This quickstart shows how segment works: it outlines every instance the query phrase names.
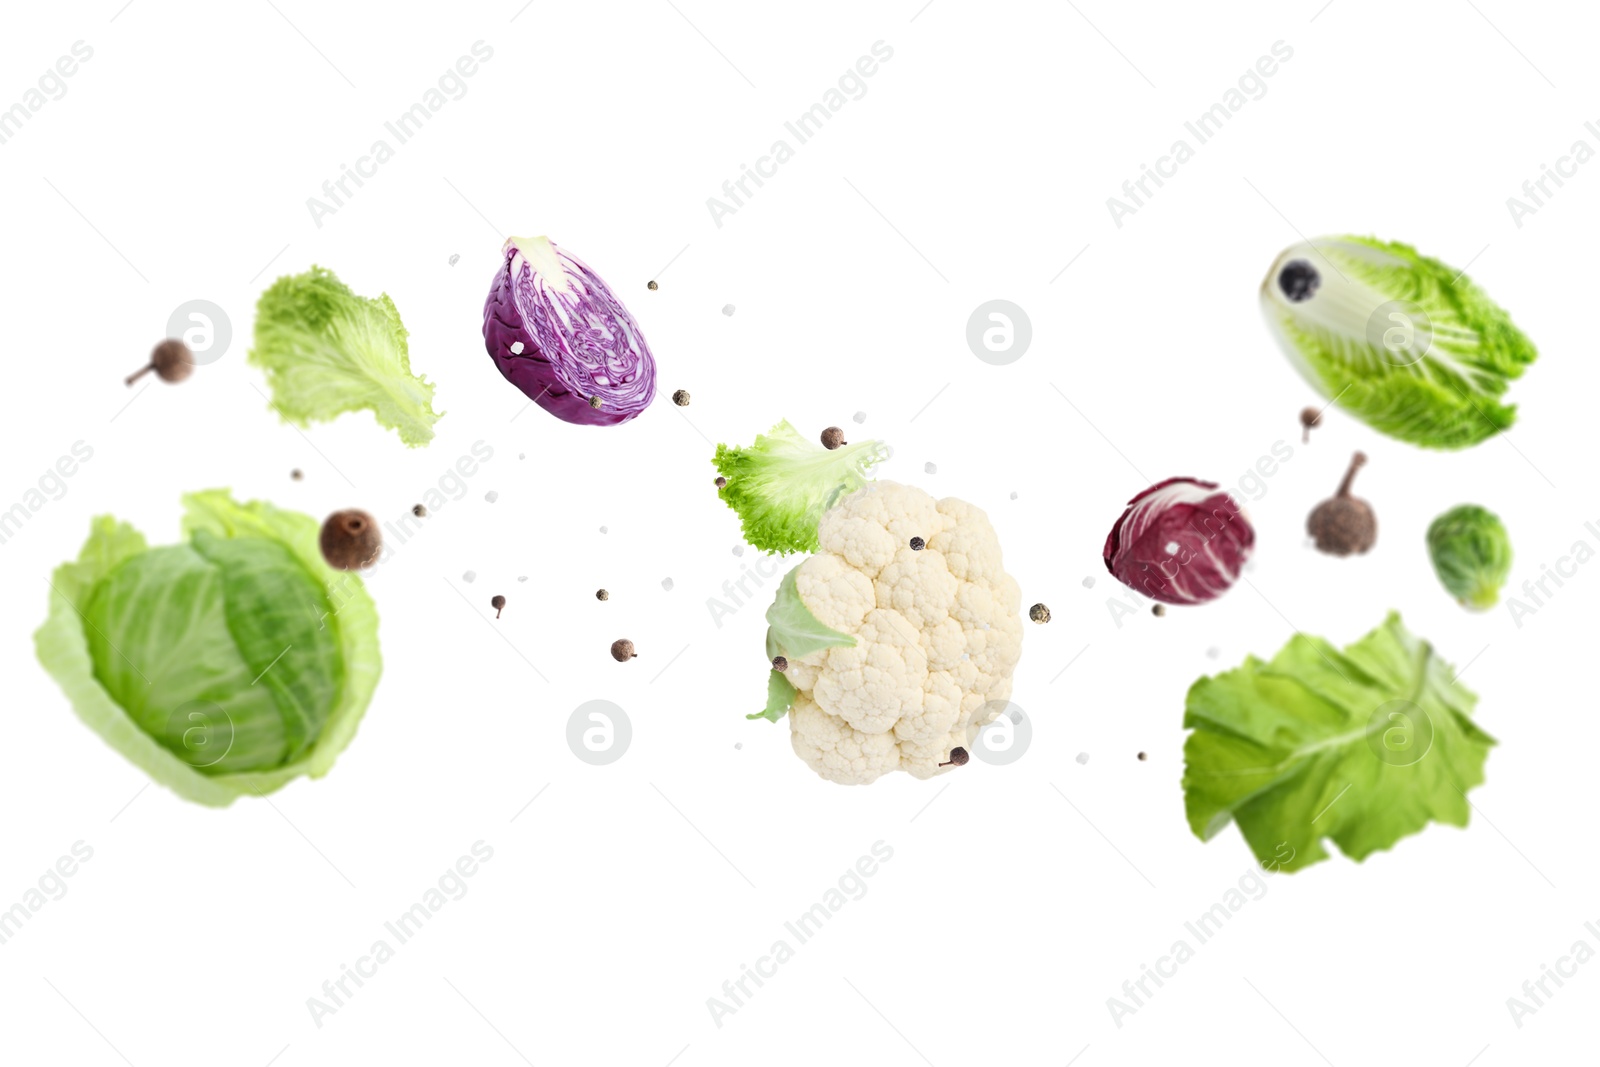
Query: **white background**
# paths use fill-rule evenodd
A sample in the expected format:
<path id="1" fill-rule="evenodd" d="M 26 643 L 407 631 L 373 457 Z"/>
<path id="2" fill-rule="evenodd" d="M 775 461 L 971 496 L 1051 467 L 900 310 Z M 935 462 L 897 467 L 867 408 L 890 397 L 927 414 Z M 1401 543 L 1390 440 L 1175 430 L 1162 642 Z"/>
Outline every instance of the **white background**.
<path id="1" fill-rule="evenodd" d="M 1584 168 L 1519 229 L 1504 203 L 1597 119 L 1592 18 L 1575 4 L 1320 2 L 1207 4 L 730 3 L 355 5 L 104 0 L 17 8 L 0 43 L 0 106 L 8 106 L 79 39 L 93 56 L 0 152 L 8 345 L 0 506 L 10 507 L 79 439 L 94 456 L 0 553 L 8 605 L 0 630 L 5 719 L 0 907 L 10 906 L 79 839 L 95 855 L 0 953 L 0 1060 L 78 1064 L 631 1063 L 1135 1064 L 1264 1059 L 1283 1064 L 1576 1062 L 1589 1057 L 1600 966 L 1585 967 L 1519 1030 L 1504 1003 L 1600 919 L 1592 835 L 1596 570 L 1583 568 L 1533 616 L 1467 615 L 1435 583 L 1421 538 L 1436 513 L 1468 500 L 1504 515 L 1516 547 L 1513 588 L 1593 534 L 1594 258 L 1600 163 Z M 50 568 L 77 553 L 92 515 L 114 513 L 161 543 L 176 539 L 180 493 L 216 485 L 318 516 L 347 505 L 400 517 L 479 439 L 495 453 L 453 501 L 368 581 L 381 613 L 385 674 L 358 736 L 330 775 L 216 811 L 175 799 L 84 729 L 32 656 Z M 1018 763 L 847 789 L 818 780 L 790 751 L 786 727 L 743 719 L 765 699 L 761 615 L 775 581 L 718 628 L 706 603 L 756 559 L 710 486 L 713 442 L 746 442 L 784 416 L 811 435 L 831 422 L 893 443 L 885 474 L 986 508 L 1027 603 L 1048 602 L 1055 621 L 1027 628 L 1014 696 L 1036 728 Z M 1277 650 L 1297 628 L 1346 644 L 1393 609 L 1464 672 L 1495 748 L 1468 829 L 1433 827 L 1358 866 L 1340 856 L 1269 885 L 1120 1029 L 1105 1006 L 1252 865 L 1236 829 L 1202 845 L 1186 828 L 1181 790 L 1184 691 L 1195 678 Z M 1513 433 L 1458 454 L 1433 454 L 1380 436 L 1337 410 L 1302 448 L 1295 415 L 1314 398 L 1269 339 L 1255 301 L 1262 272 L 1298 234 L 1375 233 L 1465 267 L 1539 344 Z M 481 346 L 481 309 L 506 234 L 552 234 L 614 284 L 654 346 L 663 394 L 636 422 L 603 431 L 554 421 L 499 377 Z M 411 451 L 360 413 L 299 433 L 269 412 L 245 356 L 258 292 L 315 262 L 397 303 L 444 416 L 431 447 Z M 1232 485 L 1281 439 L 1294 450 L 1248 507 L 1260 541 L 1251 581 L 1209 606 L 1113 620 L 1100 546 L 1125 500 L 1154 480 L 1185 473 Z M 854 901 L 719 1029 L 705 1004 L 880 839 L 895 851 Z M 480 839 L 494 859 L 338 1013 L 315 1025 L 305 1004 Z M 480 39 L 495 52 L 454 100 L 319 229 L 304 205 Z M 1104 204 L 1281 39 L 1294 57 L 1140 212 L 1115 226 Z M 704 204 L 881 39 L 894 57 L 720 229 Z M 180 303 L 197 297 L 228 310 L 233 348 L 182 386 L 123 387 Z M 1372 457 L 1356 486 L 1381 519 L 1371 555 L 1336 561 L 1306 547 L 1302 522 L 1359 447 Z M 583 765 L 564 742 L 568 714 L 596 697 L 626 708 L 634 742 L 612 766 Z M 1026 308 L 1034 343 L 1012 366 L 984 365 L 966 347 L 967 316 L 992 297 Z M 624 635 L 641 653 L 623 666 L 606 653 Z"/>

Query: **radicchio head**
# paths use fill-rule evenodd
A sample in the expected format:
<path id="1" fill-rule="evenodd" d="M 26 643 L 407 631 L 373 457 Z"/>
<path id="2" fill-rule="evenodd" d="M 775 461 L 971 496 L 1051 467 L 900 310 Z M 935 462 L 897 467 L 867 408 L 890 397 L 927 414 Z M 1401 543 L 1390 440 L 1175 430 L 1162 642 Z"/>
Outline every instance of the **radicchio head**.
<path id="1" fill-rule="evenodd" d="M 1180 477 L 1162 481 L 1133 498 L 1108 535 L 1103 554 L 1107 568 L 1120 582 L 1152 599 L 1176 605 L 1204 603 L 1221 595 L 1236 581 L 1253 548 L 1255 533 L 1236 502 L 1215 483 Z"/>

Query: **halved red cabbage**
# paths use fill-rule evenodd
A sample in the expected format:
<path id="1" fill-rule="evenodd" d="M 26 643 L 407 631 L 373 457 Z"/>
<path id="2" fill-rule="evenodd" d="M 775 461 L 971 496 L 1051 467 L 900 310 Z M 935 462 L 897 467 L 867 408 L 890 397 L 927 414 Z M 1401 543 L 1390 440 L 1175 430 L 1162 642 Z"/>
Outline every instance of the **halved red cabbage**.
<path id="1" fill-rule="evenodd" d="M 1109 534 L 1104 550 L 1104 561 L 1110 573 L 1127 586 L 1153 599 L 1176 605 L 1202 603 L 1218 597 L 1236 581 L 1253 548 L 1255 533 L 1236 502 L 1215 483 L 1180 477 L 1162 481 L 1134 497 Z"/>
<path id="2" fill-rule="evenodd" d="M 487 350 L 503 375 L 543 408 L 566 422 L 594 425 L 614 425 L 633 419 L 651 403 L 655 390 L 655 362 L 637 324 L 603 280 L 575 256 L 543 237 L 510 237 L 503 246 L 504 260 L 484 308 L 484 336 Z"/>

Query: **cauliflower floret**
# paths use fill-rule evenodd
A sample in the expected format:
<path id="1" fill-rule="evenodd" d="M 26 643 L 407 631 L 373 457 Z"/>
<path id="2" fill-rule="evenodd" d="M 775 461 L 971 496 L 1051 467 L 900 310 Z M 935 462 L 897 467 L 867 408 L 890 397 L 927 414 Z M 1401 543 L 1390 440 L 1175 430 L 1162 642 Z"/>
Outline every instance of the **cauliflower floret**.
<path id="1" fill-rule="evenodd" d="M 796 570 L 796 587 L 803 601 L 820 623 L 832 629 L 853 634 L 860 627 L 864 616 L 878 604 L 873 581 L 844 558 L 836 555 L 824 554 L 810 557 Z"/>
<path id="2" fill-rule="evenodd" d="M 821 550 L 841 556 L 868 577 L 875 577 L 880 569 L 892 560 L 898 547 L 893 535 L 881 524 L 864 518 L 850 516 L 836 508 L 824 514 L 818 529 L 818 539 Z"/>
<path id="3" fill-rule="evenodd" d="M 898 767 L 900 755 L 892 733 L 867 733 L 854 729 L 841 719 L 825 712 L 804 696 L 797 696 L 789 713 L 792 745 L 796 754 L 824 778 L 843 784 L 865 784 Z"/>
<path id="4" fill-rule="evenodd" d="M 830 527 L 829 519 L 836 513 L 844 512 L 836 521 L 842 530 L 853 518 L 868 522 L 887 532 L 896 548 L 907 544 L 912 536 L 920 536 L 929 541 L 946 529 L 952 521 L 941 514 L 937 504 L 931 496 L 919 489 L 887 481 L 878 481 L 849 495 L 826 514 L 819 526 L 819 539 L 824 549 L 831 550 L 826 542 L 821 542 L 823 531 Z"/>
<path id="5" fill-rule="evenodd" d="M 833 647 L 827 651 L 827 661 L 819 673 L 812 696 L 824 711 L 842 718 L 862 732 L 879 733 L 889 730 L 906 711 L 921 708 L 927 672 L 927 656 L 920 643 L 920 633 L 902 616 L 892 610 L 878 609 L 869 612 L 855 635 L 857 642 L 853 647 Z"/>
<path id="6" fill-rule="evenodd" d="M 1001 579 L 1010 580 L 1002 569 L 1000 545 L 986 515 L 980 508 L 954 498 L 946 498 L 938 502 L 938 510 L 947 522 L 940 534 L 927 538 L 929 546 L 945 556 L 951 573 L 960 579 L 977 582 L 996 582 Z"/>
<path id="7" fill-rule="evenodd" d="M 877 607 L 894 609 L 919 630 L 930 630 L 942 623 L 955 605 L 960 582 L 948 569 L 942 555 L 932 550 L 917 551 L 905 546 L 896 555 L 893 561 L 881 570 L 874 585 Z"/>
<path id="8" fill-rule="evenodd" d="M 866 784 L 895 769 L 924 779 L 947 771 L 951 748 L 972 746 L 979 730 L 1005 708 L 1021 646 L 1020 588 L 1003 570 L 995 533 L 983 511 L 953 498 L 937 501 L 921 490 L 891 482 L 876 482 L 850 495 L 823 516 L 818 534 L 822 552 L 797 567 L 795 588 L 805 606 L 826 626 L 856 639 L 853 647 L 833 646 L 791 661 L 786 677 L 796 690 L 789 717 L 793 749 L 822 777 L 845 784 Z M 910 549 L 911 537 L 924 538 L 925 549 Z"/>

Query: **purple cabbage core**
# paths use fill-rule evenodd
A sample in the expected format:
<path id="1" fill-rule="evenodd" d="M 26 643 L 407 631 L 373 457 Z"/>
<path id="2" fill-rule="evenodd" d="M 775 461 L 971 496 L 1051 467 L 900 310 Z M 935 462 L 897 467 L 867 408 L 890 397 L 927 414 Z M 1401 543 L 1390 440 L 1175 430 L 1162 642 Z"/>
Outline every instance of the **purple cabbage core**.
<path id="1" fill-rule="evenodd" d="M 1133 498 L 1108 535 L 1103 558 L 1110 573 L 1126 585 L 1152 599 L 1175 605 L 1204 603 L 1218 597 L 1235 583 L 1254 546 L 1254 531 L 1235 501 L 1215 483 L 1174 477 L 1153 486 Z"/>
<path id="2" fill-rule="evenodd" d="M 591 425 L 614 425 L 633 419 L 649 405 L 655 394 L 655 362 L 636 322 L 602 279 L 576 257 L 543 238 L 507 240 L 504 260 L 484 307 L 484 337 L 487 350 L 503 375 L 543 408 L 563 421 Z"/>

